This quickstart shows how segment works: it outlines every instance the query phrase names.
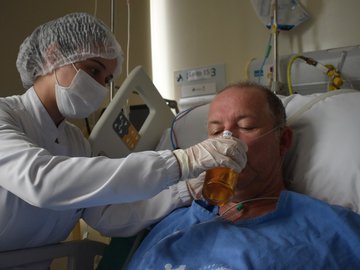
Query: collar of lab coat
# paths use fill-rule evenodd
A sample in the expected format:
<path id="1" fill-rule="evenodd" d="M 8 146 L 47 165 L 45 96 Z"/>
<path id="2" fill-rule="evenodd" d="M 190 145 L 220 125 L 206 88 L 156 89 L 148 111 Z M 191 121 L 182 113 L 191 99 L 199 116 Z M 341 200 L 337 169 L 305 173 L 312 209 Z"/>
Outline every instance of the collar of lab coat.
<path id="1" fill-rule="evenodd" d="M 36 93 L 33 87 L 32 87 L 26 91 L 26 92 L 22 97 L 24 105 L 27 111 L 31 114 L 33 119 L 42 127 L 45 133 L 46 130 L 46 136 L 50 137 L 51 141 L 55 141 L 56 139 L 60 138 L 64 130 L 65 125 L 65 121 L 62 121 L 57 127 L 45 108 Z"/>

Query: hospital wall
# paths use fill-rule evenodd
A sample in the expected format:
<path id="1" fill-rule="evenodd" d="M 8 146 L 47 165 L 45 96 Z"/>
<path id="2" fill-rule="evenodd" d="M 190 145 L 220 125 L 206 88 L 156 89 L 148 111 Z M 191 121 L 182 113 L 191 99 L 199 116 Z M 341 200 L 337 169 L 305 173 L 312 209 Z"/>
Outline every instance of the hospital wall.
<path id="1" fill-rule="evenodd" d="M 0 56 L 1 60 L 0 65 L 0 97 L 16 94 L 22 94 L 25 90 L 22 85 L 16 67 L 16 60 L 20 44 L 37 26 L 51 20 L 72 12 L 85 12 L 94 14 L 102 20 L 110 27 L 111 25 L 111 0 L 33 0 L 29 1 L 25 0 L 13 0 L 9 1 L 0 1 L 0 31 L 1 35 L 0 50 Z M 135 1 L 131 1 L 131 36 L 129 69 L 141 64 L 150 75 L 151 73 L 151 67 L 149 11 L 149 0 L 139 0 Z M 116 13 L 115 14 L 115 33 L 117 38 L 125 53 L 127 48 L 127 20 L 128 16 L 127 9 L 126 0 L 114 0 Z M 120 85 L 126 75 L 126 62 L 124 62 L 122 75 L 116 82 L 116 86 Z"/>
<path id="2" fill-rule="evenodd" d="M 129 66 L 129 70 L 138 65 L 143 65 L 164 98 L 180 100 L 180 92 L 174 81 L 174 72 L 183 69 L 216 64 L 225 64 L 226 83 L 246 78 L 246 67 L 251 59 L 263 57 L 269 36 L 269 32 L 256 15 L 250 0 L 130 0 L 131 14 L 131 35 Z M 97 3 L 97 16 L 110 26 L 110 12 L 111 0 L 63 0 L 59 1 L 37 0 L 28 1 L 20 0 L 0 1 L 0 25 L 2 40 L 0 44 L 0 79 L 1 83 L 0 96 L 24 93 L 15 64 L 18 48 L 22 41 L 37 25 L 70 12 L 83 11 L 94 14 Z M 360 0 L 301 0 L 300 2 L 311 16 L 310 20 L 288 32 L 281 32 L 279 38 L 279 54 L 298 53 L 360 44 L 360 32 L 356 30 L 360 22 L 358 12 L 360 8 Z M 127 11 L 126 0 L 116 0 L 116 18 L 115 33 L 125 53 L 127 44 Z M 126 75 L 126 61 L 124 62 L 122 75 L 115 84 L 120 85 Z M 151 47 L 150 38 L 150 11 L 152 11 L 153 42 Z"/>
<path id="3" fill-rule="evenodd" d="M 174 72 L 179 70 L 216 64 L 225 64 L 226 83 L 230 83 L 247 77 L 246 70 L 247 65 L 252 58 L 263 58 L 269 35 L 269 30 L 265 27 L 257 16 L 250 0 L 183 0 L 179 1 L 173 0 L 150 1 L 153 12 L 156 16 L 158 25 L 154 26 L 157 30 L 156 36 L 161 39 L 151 49 L 158 51 L 159 57 L 153 57 L 153 80 L 164 97 L 179 99 L 180 95 L 179 87 L 175 86 Z M 300 2 L 311 16 L 309 20 L 288 32 L 281 32 L 279 36 L 279 54 L 283 55 L 357 45 L 360 45 L 360 32 L 357 28 L 360 24 L 360 0 L 301 0 Z"/>

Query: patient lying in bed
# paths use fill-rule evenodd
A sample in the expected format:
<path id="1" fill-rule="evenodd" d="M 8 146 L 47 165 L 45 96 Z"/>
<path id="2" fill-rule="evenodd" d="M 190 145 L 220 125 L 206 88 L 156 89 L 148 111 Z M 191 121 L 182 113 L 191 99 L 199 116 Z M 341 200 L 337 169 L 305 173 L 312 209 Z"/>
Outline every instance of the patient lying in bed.
<path id="1" fill-rule="evenodd" d="M 229 86 L 217 95 L 209 107 L 208 124 L 208 136 L 216 136 L 224 130 L 230 130 L 234 136 L 248 144 L 247 165 L 239 175 L 235 193 L 232 201 L 221 207 L 210 205 L 199 196 L 199 200 L 193 202 L 191 207 L 178 209 L 154 226 L 137 251 L 128 265 L 128 269 L 307 269 L 360 269 L 360 215 L 348 208 L 332 205 L 324 201 L 286 189 L 282 166 L 287 153 L 291 146 L 293 135 L 292 130 L 285 123 L 285 111 L 281 101 L 270 91 L 254 84 L 244 83 Z M 291 183 L 296 184 L 297 178 L 292 176 Z M 292 170 L 298 170 L 290 161 Z M 285 170 L 285 176 L 292 175 Z M 344 205 L 353 206 L 351 202 Z M 346 177 L 342 183 L 347 183 Z M 352 187 L 358 189 L 358 184 Z"/>

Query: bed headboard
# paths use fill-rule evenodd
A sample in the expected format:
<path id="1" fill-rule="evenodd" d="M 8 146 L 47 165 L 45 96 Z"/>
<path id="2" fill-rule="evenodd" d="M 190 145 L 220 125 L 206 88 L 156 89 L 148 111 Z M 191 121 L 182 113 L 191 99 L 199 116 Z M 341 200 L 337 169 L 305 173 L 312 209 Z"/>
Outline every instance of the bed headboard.
<path id="1" fill-rule="evenodd" d="M 285 178 L 290 189 L 302 193 L 336 204 L 351 208 L 360 214 L 360 92 L 353 90 L 338 90 L 330 92 L 308 95 L 297 94 L 290 96 L 280 96 L 285 106 L 288 118 L 288 125 L 294 129 L 294 142 L 285 159 L 284 166 Z M 173 127 L 175 136 L 174 140 L 179 148 L 185 148 L 207 138 L 207 119 L 208 105 L 204 105 L 195 108 L 175 122 Z M 168 129 L 166 137 L 158 147 L 162 149 L 172 148 Z"/>

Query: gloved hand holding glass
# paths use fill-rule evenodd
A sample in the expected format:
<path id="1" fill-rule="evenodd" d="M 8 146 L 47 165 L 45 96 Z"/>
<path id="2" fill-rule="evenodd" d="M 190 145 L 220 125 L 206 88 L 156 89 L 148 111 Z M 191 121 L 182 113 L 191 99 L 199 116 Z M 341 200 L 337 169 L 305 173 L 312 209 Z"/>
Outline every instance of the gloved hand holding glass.
<path id="1" fill-rule="evenodd" d="M 222 205 L 226 203 L 232 198 L 236 184 L 239 172 L 246 166 L 247 159 L 246 152 L 248 149 L 246 144 L 239 140 L 233 137 L 230 131 L 224 131 L 221 137 L 208 139 L 196 145 L 184 150 L 175 150 L 174 153 L 178 158 L 182 172 L 182 179 L 186 178 L 186 176 L 194 176 L 198 173 L 206 171 L 204 184 L 202 188 L 202 193 L 205 199 L 210 203 L 216 205 Z M 195 193 L 199 194 L 199 190 Z"/>
<path id="2" fill-rule="evenodd" d="M 182 180 L 195 177 L 204 171 L 216 167 L 227 167 L 232 169 L 238 173 L 245 167 L 247 160 L 246 152 L 247 150 L 247 145 L 238 139 L 231 137 L 221 137 L 210 138 L 186 149 L 178 149 L 173 151 L 179 162 L 181 170 L 181 178 Z"/>
<path id="3" fill-rule="evenodd" d="M 204 185 L 205 172 L 201 174 L 196 178 L 192 178 L 188 180 L 185 181 L 186 186 L 190 196 L 193 200 L 197 200 L 202 199 L 203 195 L 202 197 L 203 184 Z"/>

